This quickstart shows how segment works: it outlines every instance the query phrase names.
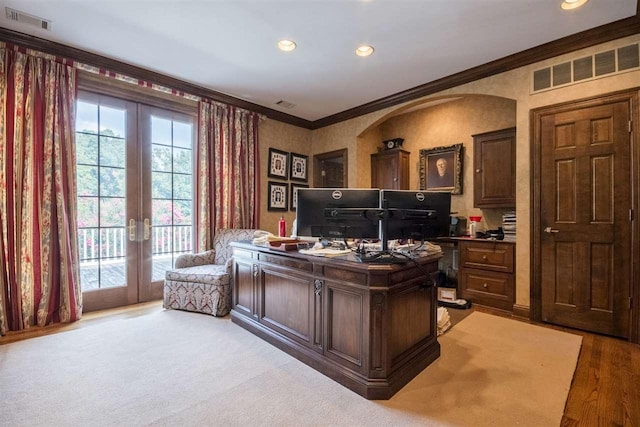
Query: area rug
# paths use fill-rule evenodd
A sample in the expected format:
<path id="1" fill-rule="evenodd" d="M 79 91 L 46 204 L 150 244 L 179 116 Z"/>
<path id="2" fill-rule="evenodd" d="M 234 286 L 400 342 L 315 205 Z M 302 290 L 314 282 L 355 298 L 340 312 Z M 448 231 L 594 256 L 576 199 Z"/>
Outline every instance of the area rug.
<path id="1" fill-rule="evenodd" d="M 228 319 L 178 311 L 162 311 L 143 316 L 106 322 L 69 331 L 0 346 L 0 425 L 15 426 L 231 425 L 316 426 L 548 426 L 559 425 L 581 345 L 581 337 L 500 317 L 474 312 L 439 338 L 442 356 L 388 401 L 368 401 L 234 324 Z"/>

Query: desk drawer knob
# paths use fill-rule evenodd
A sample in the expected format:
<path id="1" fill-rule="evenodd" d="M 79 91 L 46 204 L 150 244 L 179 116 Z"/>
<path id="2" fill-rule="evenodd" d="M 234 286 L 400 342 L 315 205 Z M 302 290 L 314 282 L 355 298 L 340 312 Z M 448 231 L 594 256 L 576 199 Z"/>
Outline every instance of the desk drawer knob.
<path id="1" fill-rule="evenodd" d="M 488 261 L 486 260 L 488 259 L 486 255 L 483 255 L 482 258 L 484 261 Z"/>
<path id="2" fill-rule="evenodd" d="M 487 283 L 483 283 L 483 288 L 487 289 L 486 288 L 488 287 Z"/>

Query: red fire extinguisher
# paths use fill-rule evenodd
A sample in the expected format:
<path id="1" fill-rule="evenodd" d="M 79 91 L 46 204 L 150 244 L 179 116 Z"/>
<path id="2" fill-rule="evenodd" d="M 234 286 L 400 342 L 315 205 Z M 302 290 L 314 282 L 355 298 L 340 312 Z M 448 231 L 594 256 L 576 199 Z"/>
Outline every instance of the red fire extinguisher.
<path id="1" fill-rule="evenodd" d="M 286 235 L 286 222 L 283 216 L 282 215 L 279 221 L 279 237 L 285 237 Z"/>

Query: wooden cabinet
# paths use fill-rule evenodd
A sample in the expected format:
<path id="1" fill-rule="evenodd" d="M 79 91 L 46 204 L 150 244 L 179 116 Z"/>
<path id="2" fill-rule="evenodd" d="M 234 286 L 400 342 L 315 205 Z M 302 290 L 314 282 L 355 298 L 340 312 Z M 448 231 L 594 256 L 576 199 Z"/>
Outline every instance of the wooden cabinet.
<path id="1" fill-rule="evenodd" d="M 459 286 L 462 298 L 466 299 L 476 304 L 512 311 L 515 300 L 515 283 L 514 279 L 515 263 L 514 254 L 515 244 L 496 241 L 476 240 L 461 240 L 458 246 L 460 259 L 459 278 Z"/>
<path id="2" fill-rule="evenodd" d="M 307 256 L 294 251 L 285 253 L 245 243 L 232 243 L 234 254 L 231 320 L 368 399 L 388 399 L 440 355 L 440 347 L 437 341 L 436 291 L 429 274 L 436 271 L 439 256 L 427 257 L 405 265 L 374 265 L 345 260 Z"/>
<path id="3" fill-rule="evenodd" d="M 409 171 L 410 167 L 409 162 L 410 152 L 400 149 L 383 150 L 371 155 L 371 188 L 409 190 Z"/>
<path id="4" fill-rule="evenodd" d="M 515 158 L 515 128 L 507 129 L 474 135 L 474 206 L 478 208 L 514 208 L 516 203 Z"/>

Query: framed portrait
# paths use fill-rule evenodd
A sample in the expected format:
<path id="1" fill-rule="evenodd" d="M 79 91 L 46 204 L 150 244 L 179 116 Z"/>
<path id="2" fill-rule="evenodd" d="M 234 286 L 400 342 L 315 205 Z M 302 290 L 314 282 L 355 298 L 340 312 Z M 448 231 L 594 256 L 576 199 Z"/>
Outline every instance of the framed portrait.
<path id="1" fill-rule="evenodd" d="M 294 212 L 297 208 L 297 189 L 300 188 L 309 188 L 309 186 L 308 185 L 292 183 L 290 187 L 289 209 Z"/>
<path id="2" fill-rule="evenodd" d="M 295 153 L 291 153 L 290 179 L 292 180 L 306 182 L 308 178 L 308 156 Z"/>
<path id="3" fill-rule="evenodd" d="M 289 183 L 284 183 L 268 181 L 268 186 L 268 211 L 286 211 L 288 207 L 288 191 Z"/>
<path id="4" fill-rule="evenodd" d="M 268 177 L 282 179 L 286 180 L 288 178 L 289 160 L 289 153 L 287 152 L 271 148 L 269 150 Z"/>
<path id="5" fill-rule="evenodd" d="M 453 145 L 420 150 L 420 162 L 419 166 L 420 184 L 420 190 L 431 191 L 450 192 L 453 194 L 462 194 L 463 190 L 462 180 L 463 150 L 463 143 Z"/>

